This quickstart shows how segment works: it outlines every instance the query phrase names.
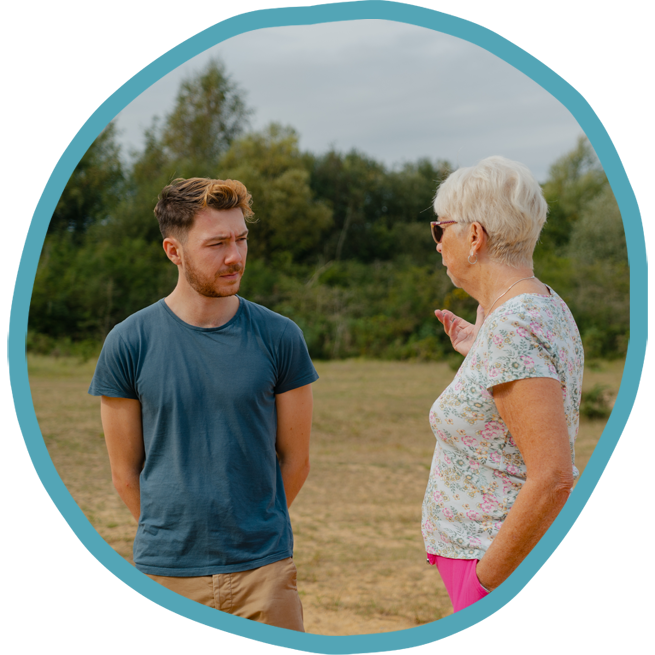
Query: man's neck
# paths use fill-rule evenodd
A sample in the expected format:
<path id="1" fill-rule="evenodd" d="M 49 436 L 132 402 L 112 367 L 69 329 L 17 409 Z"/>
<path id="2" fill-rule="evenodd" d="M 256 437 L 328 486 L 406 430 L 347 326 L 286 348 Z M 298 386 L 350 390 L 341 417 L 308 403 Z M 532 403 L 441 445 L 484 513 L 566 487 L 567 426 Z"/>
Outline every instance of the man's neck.
<path id="1" fill-rule="evenodd" d="M 231 320 L 237 312 L 240 304 L 237 295 L 215 298 L 203 296 L 186 284 L 178 284 L 174 290 L 165 300 L 166 304 L 176 316 L 186 323 L 200 328 L 213 328 L 222 326 Z"/>

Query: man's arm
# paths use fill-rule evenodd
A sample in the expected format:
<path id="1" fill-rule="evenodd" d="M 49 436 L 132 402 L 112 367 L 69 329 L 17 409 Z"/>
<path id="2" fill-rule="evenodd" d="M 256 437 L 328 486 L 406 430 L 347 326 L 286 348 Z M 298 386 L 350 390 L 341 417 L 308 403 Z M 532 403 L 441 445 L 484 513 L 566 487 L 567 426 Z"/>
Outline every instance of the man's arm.
<path id="1" fill-rule="evenodd" d="M 309 445 L 312 419 L 313 401 L 311 385 L 309 384 L 276 396 L 277 422 L 277 431 L 276 450 L 280 464 L 284 487 L 288 506 L 290 506 L 302 487 L 309 473 L 310 468 L 309 457 Z"/>
<path id="2" fill-rule="evenodd" d="M 138 522 L 140 515 L 140 490 L 139 477 L 145 461 L 145 453 L 143 439 L 141 417 L 141 406 L 139 400 L 101 396 L 101 419 L 110 461 L 113 483 L 120 497 Z"/>

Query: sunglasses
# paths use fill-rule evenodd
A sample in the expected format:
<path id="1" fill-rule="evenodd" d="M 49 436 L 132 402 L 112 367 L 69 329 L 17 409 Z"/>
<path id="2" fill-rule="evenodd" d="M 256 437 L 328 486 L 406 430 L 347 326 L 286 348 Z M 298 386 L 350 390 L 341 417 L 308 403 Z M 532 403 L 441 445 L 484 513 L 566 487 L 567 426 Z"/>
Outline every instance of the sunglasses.
<path id="1" fill-rule="evenodd" d="M 435 221 L 431 222 L 431 233 L 434 240 L 437 244 L 439 244 L 443 236 L 444 229 L 440 226 L 456 223 L 459 221 L 449 220 L 443 221 Z M 483 231 L 488 235 L 488 233 L 485 227 L 481 225 Z"/>
<path id="2" fill-rule="evenodd" d="M 444 230 L 442 226 L 448 224 L 457 223 L 457 221 L 449 220 L 443 221 L 434 221 L 430 223 L 432 236 L 435 242 L 439 244 L 442 239 Z"/>

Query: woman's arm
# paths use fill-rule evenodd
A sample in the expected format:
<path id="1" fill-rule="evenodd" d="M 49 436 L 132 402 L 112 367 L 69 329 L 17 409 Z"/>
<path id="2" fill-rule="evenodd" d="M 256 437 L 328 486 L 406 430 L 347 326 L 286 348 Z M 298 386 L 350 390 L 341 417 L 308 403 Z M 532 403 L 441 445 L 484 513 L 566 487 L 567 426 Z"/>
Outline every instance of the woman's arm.
<path id="1" fill-rule="evenodd" d="M 499 532 L 477 566 L 478 579 L 485 588 L 492 590 L 499 586 L 518 566 L 529 553 L 550 526 L 568 499 L 573 483 L 571 453 L 560 382 L 549 378 L 529 378 L 498 385 L 493 388 L 494 400 L 501 417 L 506 424 L 526 464 L 527 479 Z"/>

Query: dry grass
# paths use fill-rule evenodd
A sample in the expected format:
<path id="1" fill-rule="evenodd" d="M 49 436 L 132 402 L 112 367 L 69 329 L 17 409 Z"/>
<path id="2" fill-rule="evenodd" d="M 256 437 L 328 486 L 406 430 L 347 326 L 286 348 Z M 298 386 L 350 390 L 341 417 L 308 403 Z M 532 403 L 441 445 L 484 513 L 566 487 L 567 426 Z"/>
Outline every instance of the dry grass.
<path id="1" fill-rule="evenodd" d="M 315 415 L 312 442 L 312 473 L 291 511 L 295 537 L 295 554 L 307 632 L 332 635 L 359 634 L 403 629 L 441 618 L 453 611 L 437 572 L 426 564 L 420 530 L 420 510 L 435 441 L 426 418 L 431 404 L 454 376 L 446 364 L 352 361 L 317 363 L 320 380 L 314 385 Z M 113 489 L 99 415 L 99 400 L 86 394 L 95 363 L 78 364 L 75 360 L 28 356 L 33 399 L 43 436 L 56 468 L 76 501 L 103 538 L 129 562 L 136 523 Z M 577 448 L 577 465 L 583 470 L 605 426 L 604 420 L 582 421 Z M 612 362 L 585 373 L 585 391 L 598 382 L 618 391 L 624 362 Z"/>

